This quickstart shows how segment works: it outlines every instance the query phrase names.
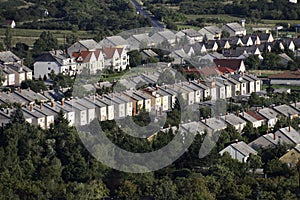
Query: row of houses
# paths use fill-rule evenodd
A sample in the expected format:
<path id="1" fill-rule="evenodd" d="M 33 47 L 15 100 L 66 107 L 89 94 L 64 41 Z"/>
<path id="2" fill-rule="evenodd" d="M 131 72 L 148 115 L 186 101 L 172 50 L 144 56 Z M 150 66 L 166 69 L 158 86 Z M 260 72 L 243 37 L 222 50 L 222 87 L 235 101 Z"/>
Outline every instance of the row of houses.
<path id="1" fill-rule="evenodd" d="M 82 107 L 80 109 L 88 105 L 90 105 L 90 109 L 95 109 L 97 106 L 100 110 L 97 116 L 102 121 L 116 119 L 136 115 L 142 108 L 149 112 L 154 109 L 157 114 L 171 110 L 178 96 L 181 95 L 188 105 L 191 105 L 199 103 L 209 99 L 213 100 L 231 98 L 232 96 L 245 95 L 254 92 L 260 91 L 260 87 L 261 81 L 254 76 L 246 74 L 236 74 L 231 76 L 224 76 L 208 80 L 209 81 L 196 80 L 185 82 L 179 82 L 174 84 L 150 87 L 140 90 L 131 89 L 118 93 L 115 92 L 101 96 L 88 97 L 81 99 L 74 99 L 70 101 L 65 101 L 65 105 L 70 104 L 76 106 L 78 101 L 87 101 L 92 99 L 93 105 L 87 103 L 82 103 Z M 27 108 L 27 112 L 30 108 L 34 109 L 37 101 L 43 103 L 53 101 L 53 98 L 47 92 L 37 93 L 34 92 L 29 89 L 27 90 L 18 89 L 13 92 L 8 91 L 0 93 L 0 99 L 3 104 L 8 103 L 17 103 Z M 151 75 L 145 75 L 140 76 L 146 78 L 142 80 L 151 82 L 156 80 L 151 80 Z M 89 120 L 80 121 L 78 121 L 79 125 L 84 125 L 90 122 Z"/>
<path id="2" fill-rule="evenodd" d="M 177 32 L 174 32 L 170 30 L 156 31 L 153 32 L 153 30 L 148 33 L 130 34 L 130 36 L 122 37 L 124 36 L 116 36 L 108 37 L 101 41 L 99 44 L 106 47 L 123 47 L 132 50 L 153 47 L 163 45 L 169 45 L 174 46 L 184 40 L 188 44 L 194 44 L 199 42 L 203 42 L 203 40 L 209 40 L 220 39 L 223 31 L 228 32 L 230 36 L 246 36 L 246 30 L 244 26 L 237 23 L 229 23 L 220 28 L 216 26 L 211 26 L 205 27 L 197 31 L 193 29 L 184 29 Z"/>
<path id="3" fill-rule="evenodd" d="M 244 141 L 237 141 L 229 145 L 225 148 L 219 152 L 222 156 L 226 151 L 234 159 L 236 159 L 241 162 L 246 162 L 250 155 L 251 154 L 257 155 L 257 152 L 259 149 L 274 148 L 279 145 L 283 145 L 284 144 L 293 146 L 293 148 L 291 149 L 278 160 L 280 160 L 285 163 L 290 167 L 296 167 L 297 164 L 300 157 L 300 150 L 299 146 L 300 142 L 300 133 L 290 126 L 281 128 L 277 131 L 273 133 L 269 133 L 261 136 L 247 145 Z"/>
<path id="4" fill-rule="evenodd" d="M 93 40 L 84 40 L 77 42 L 68 49 L 68 54 L 66 51 L 58 50 L 51 51 L 38 57 L 34 64 L 34 76 L 36 79 L 45 77 L 48 77 L 48 74 L 53 71 L 56 74 L 62 73 L 62 74 L 71 76 L 77 73 L 81 73 L 86 68 L 90 74 L 95 74 L 99 71 L 101 71 L 106 68 L 111 69 L 117 71 L 125 70 L 129 63 L 129 56 L 127 55 L 127 51 L 123 48 L 106 48 L 98 47 L 96 42 Z"/>
<path id="5" fill-rule="evenodd" d="M 243 135 L 243 130 L 247 123 L 251 123 L 255 129 L 264 125 L 268 125 L 270 129 L 274 126 L 273 122 L 275 116 L 277 120 L 281 117 L 299 118 L 300 114 L 300 103 L 288 105 L 282 105 L 271 108 L 266 108 L 254 111 L 243 112 L 235 114 L 231 113 L 222 116 L 209 118 L 196 122 L 190 122 L 181 124 L 179 128 L 175 127 L 169 127 L 160 131 L 167 132 L 170 128 L 174 132 L 179 130 L 196 134 L 202 134 L 206 133 L 211 134 L 226 129 L 228 125 L 232 126 Z M 279 159 L 286 163 L 293 168 L 300 157 L 299 145 L 300 141 L 300 133 L 290 126 L 287 127 L 281 128 L 276 132 L 263 135 L 248 144 L 242 141 L 237 141 L 229 145 L 218 153 L 222 155 L 226 152 L 234 159 L 236 159 L 241 162 L 246 162 L 250 155 L 251 154 L 256 155 L 258 149 L 274 148 L 280 144 L 284 144 L 296 146 Z M 271 113 L 276 115 L 270 116 Z M 148 138 L 151 139 L 153 135 Z"/>
<path id="6" fill-rule="evenodd" d="M 3 51 L 5 52 L 0 52 L 0 69 L 4 78 L 4 83 L 3 81 L 2 86 L 20 86 L 22 81 L 29 80 L 33 79 L 32 78 L 32 70 L 25 66 L 22 59 L 21 59 L 11 52 L 9 51 Z"/>

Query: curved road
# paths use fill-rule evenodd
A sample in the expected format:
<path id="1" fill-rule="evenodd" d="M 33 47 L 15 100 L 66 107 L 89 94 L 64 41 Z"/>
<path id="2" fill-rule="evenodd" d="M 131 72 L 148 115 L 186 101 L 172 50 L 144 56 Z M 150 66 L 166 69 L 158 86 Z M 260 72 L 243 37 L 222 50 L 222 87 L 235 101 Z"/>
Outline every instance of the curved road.
<path id="1" fill-rule="evenodd" d="M 152 26 L 159 29 L 163 29 L 164 27 L 159 21 L 152 16 L 150 16 L 148 12 L 146 12 L 136 0 L 131 0 L 131 1 L 134 5 L 136 9 L 136 11 L 140 13 L 142 15 L 150 19 L 152 23 Z"/>

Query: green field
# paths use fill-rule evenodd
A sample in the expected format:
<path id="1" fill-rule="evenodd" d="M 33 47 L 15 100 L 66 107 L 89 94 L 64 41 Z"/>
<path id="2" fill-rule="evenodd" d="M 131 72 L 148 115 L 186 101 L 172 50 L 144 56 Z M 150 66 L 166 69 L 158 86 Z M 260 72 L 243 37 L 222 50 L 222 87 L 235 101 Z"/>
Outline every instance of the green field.
<path id="1" fill-rule="evenodd" d="M 272 85 L 272 88 L 277 89 L 285 88 L 286 89 L 296 90 L 300 90 L 300 86 L 288 85 Z M 262 87 L 262 89 L 264 89 L 268 88 L 268 85 L 267 84 L 263 84 Z"/>
<path id="2" fill-rule="evenodd" d="M 27 29 L 21 29 L 15 28 L 17 29 L 12 29 L 12 35 L 13 45 L 14 45 L 19 42 L 25 43 L 26 44 L 30 46 L 32 46 L 35 41 L 40 35 L 43 31 L 50 31 L 58 40 L 59 44 L 63 44 L 64 43 L 64 39 L 68 34 L 72 34 L 73 32 L 69 30 L 47 30 Z M 91 32 L 85 31 L 77 31 L 76 34 L 77 35 L 79 39 L 89 39 L 94 37 L 96 35 Z M 5 37 L 5 33 L 6 29 L 4 28 L 0 28 L 0 42 Z"/>
<path id="3" fill-rule="evenodd" d="M 208 19 L 215 19 L 221 21 L 223 21 L 225 23 L 235 22 L 239 22 L 244 18 L 233 16 L 227 14 L 217 15 L 213 15 L 207 14 L 209 15 L 184 15 L 186 16 L 186 20 L 183 22 L 177 22 L 176 25 L 177 23 L 179 29 L 184 28 L 193 28 L 199 31 L 200 27 L 190 26 L 192 25 L 187 25 L 187 22 L 191 20 L 195 20 L 199 18 Z M 262 19 L 260 22 L 256 23 L 251 23 L 246 21 L 246 29 L 251 32 L 253 27 L 260 27 L 269 28 L 273 28 L 279 23 L 286 23 L 291 25 L 300 24 L 300 20 L 274 20 Z M 213 25 L 213 23 L 205 23 L 205 25 Z M 219 24 L 216 25 L 222 26 L 223 24 L 221 23 Z M 290 33 L 283 33 L 286 34 L 292 34 Z"/>

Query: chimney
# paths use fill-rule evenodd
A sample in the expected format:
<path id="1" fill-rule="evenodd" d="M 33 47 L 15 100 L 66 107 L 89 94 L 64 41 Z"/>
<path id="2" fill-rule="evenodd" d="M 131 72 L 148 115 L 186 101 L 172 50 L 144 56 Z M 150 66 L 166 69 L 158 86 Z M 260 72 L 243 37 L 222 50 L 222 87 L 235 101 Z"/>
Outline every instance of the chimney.
<path id="1" fill-rule="evenodd" d="M 291 126 L 288 127 L 288 132 L 291 132 Z"/>
<path id="2" fill-rule="evenodd" d="M 235 143 L 238 144 L 239 140 L 237 139 L 236 138 Z"/>
<path id="3" fill-rule="evenodd" d="M 40 109 L 43 109 L 43 104 L 44 103 L 40 102 Z"/>
<path id="4" fill-rule="evenodd" d="M 276 133 L 274 131 L 273 138 L 275 141 L 276 139 Z"/>
<path id="5" fill-rule="evenodd" d="M 64 105 L 65 99 L 63 98 L 62 97 L 61 104 L 63 107 Z"/>
<path id="6" fill-rule="evenodd" d="M 245 23 L 246 21 L 247 20 L 243 19 L 241 21 L 241 26 L 244 27 L 245 27 Z"/>
<path id="7" fill-rule="evenodd" d="M 54 108 L 55 104 L 54 105 L 54 100 L 51 100 L 51 107 Z"/>
<path id="8" fill-rule="evenodd" d="M 32 104 L 30 104 L 29 107 L 30 112 L 32 112 L 33 108 Z"/>
<path id="9" fill-rule="evenodd" d="M 156 86 L 155 88 L 156 92 L 158 90 L 158 86 Z"/>

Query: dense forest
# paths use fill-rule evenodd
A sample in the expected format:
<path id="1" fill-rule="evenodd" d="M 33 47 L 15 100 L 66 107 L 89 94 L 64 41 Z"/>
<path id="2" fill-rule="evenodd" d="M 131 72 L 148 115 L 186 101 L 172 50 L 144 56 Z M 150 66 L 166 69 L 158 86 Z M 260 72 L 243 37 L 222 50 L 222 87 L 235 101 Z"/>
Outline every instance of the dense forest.
<path id="1" fill-rule="evenodd" d="M 289 3 L 288 0 L 275 0 L 271 1 L 267 0 L 245 1 L 237 0 L 229 1 L 215 0 L 211 1 L 201 0 L 146 0 L 146 5 L 161 4 L 177 6 L 180 13 L 189 14 L 189 15 L 196 14 L 200 15 L 211 14 L 215 15 L 222 14 L 228 14 L 234 16 L 243 17 L 253 19 L 281 19 L 279 20 L 288 19 L 299 19 L 300 13 L 300 7 L 299 3 L 297 4 Z"/>
<path id="2" fill-rule="evenodd" d="M 28 0 L 26 1 L 20 0 L 14 1 L 0 1 L 0 21 L 7 19 L 13 19 L 18 22 L 18 27 L 29 28 L 63 29 L 76 30 L 93 30 L 112 31 L 112 33 L 116 33 L 121 30 L 130 29 L 151 25 L 150 21 L 142 16 L 136 14 L 135 9 L 131 2 L 126 0 L 59 0 L 55 1 L 51 0 Z"/>
<path id="3" fill-rule="evenodd" d="M 288 166 L 278 160 L 290 147 L 281 144 L 274 149 L 259 150 L 259 156 L 251 155 L 247 163 L 240 163 L 236 160 L 232 160 L 228 154 L 221 157 L 218 153 L 224 147 L 238 139 L 248 142 L 267 131 L 266 126 L 256 130 L 249 123 L 245 129 L 245 135 L 241 136 L 231 125 L 222 132 L 217 145 L 207 157 L 199 159 L 198 154 L 205 135 L 197 135 L 193 143 L 186 152 L 174 163 L 170 166 L 154 172 L 139 174 L 124 173 L 108 168 L 92 157 L 84 147 L 74 127 L 68 127 L 68 123 L 62 112 L 56 117 L 54 126 L 46 131 L 25 122 L 21 112 L 18 108 L 12 115 L 10 123 L 0 130 L 0 199 L 144 199 L 177 199 L 194 200 L 257 199 L 271 200 L 282 199 L 299 199 L 298 177 L 296 169 Z M 151 141 L 136 138 L 123 133 L 114 121 L 101 122 L 101 126 L 110 140 L 122 148 L 135 152 L 149 152 L 164 146 L 174 137 L 174 133 L 170 131 L 165 133 L 161 132 Z M 146 113 L 142 112 L 133 120 L 142 126 L 148 123 L 149 119 Z M 178 124 L 178 109 L 176 106 L 168 118 L 168 123 Z M 256 168 L 263 168 L 267 177 L 252 173 Z"/>

